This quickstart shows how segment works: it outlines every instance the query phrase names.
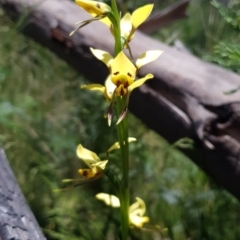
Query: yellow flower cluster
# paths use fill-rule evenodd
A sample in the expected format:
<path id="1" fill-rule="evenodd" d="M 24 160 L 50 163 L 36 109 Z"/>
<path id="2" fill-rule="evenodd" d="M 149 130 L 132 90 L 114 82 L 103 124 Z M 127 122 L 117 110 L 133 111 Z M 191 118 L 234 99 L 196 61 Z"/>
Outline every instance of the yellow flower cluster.
<path id="1" fill-rule="evenodd" d="M 144 216 L 144 215 L 146 211 L 146 206 L 144 201 L 140 198 L 136 197 L 136 202 L 131 205 L 129 209 L 129 216 L 130 224 L 141 229 L 144 224 L 149 222 L 149 218 L 146 216 Z M 97 199 L 102 201 L 107 205 L 116 208 L 120 207 L 120 203 L 119 198 L 113 195 L 108 194 L 104 193 L 100 193 L 96 195 L 96 197 Z"/>
<path id="2" fill-rule="evenodd" d="M 144 53 L 137 59 L 135 63 L 127 57 L 123 50 L 114 58 L 107 52 L 97 49 L 91 49 L 93 55 L 104 63 L 109 69 L 110 74 L 105 83 L 105 86 L 97 84 L 84 85 L 80 87 L 102 92 L 106 99 L 111 103 L 108 114 L 108 123 L 111 124 L 112 112 L 112 104 L 115 96 L 121 97 L 127 95 L 127 101 L 124 109 L 117 122 L 117 124 L 121 122 L 126 115 L 130 93 L 136 88 L 141 86 L 148 80 L 153 78 L 154 76 L 150 73 L 140 79 L 136 79 L 139 69 L 143 66 L 157 59 L 164 51 L 156 50 L 148 51 Z M 128 46 L 128 44 L 132 39 L 136 30 L 149 16 L 153 8 L 153 4 L 149 4 L 135 10 L 132 14 L 126 13 L 120 21 L 120 27 L 121 37 L 124 43 L 124 46 Z M 111 13 L 111 8 L 106 4 L 96 1 L 76 0 L 77 4 L 95 18 L 82 22 L 81 27 L 95 20 L 99 20 L 108 26 L 113 34 L 113 25 L 108 15 Z"/>
<path id="3" fill-rule="evenodd" d="M 79 158 L 85 162 L 85 164 L 90 168 L 88 169 L 79 169 L 79 173 L 83 176 L 90 180 L 96 179 L 102 176 L 104 170 L 108 162 L 108 160 L 102 160 L 93 152 L 85 148 L 80 144 L 77 149 L 77 154 Z M 144 201 L 140 198 L 136 197 L 136 202 L 131 205 L 129 209 L 129 216 L 130 224 L 136 227 L 141 228 L 144 224 L 149 222 L 149 218 L 145 216 L 144 215 L 146 211 L 146 207 Z M 120 207 L 120 203 L 119 199 L 115 196 L 104 193 L 100 193 L 96 195 L 96 198 L 102 201 L 107 205 L 116 208 Z M 107 151 L 107 153 L 120 148 L 120 146 L 119 142 L 115 142 Z M 129 137 L 128 142 L 132 142 L 137 140 L 134 138 L 130 138 Z"/>

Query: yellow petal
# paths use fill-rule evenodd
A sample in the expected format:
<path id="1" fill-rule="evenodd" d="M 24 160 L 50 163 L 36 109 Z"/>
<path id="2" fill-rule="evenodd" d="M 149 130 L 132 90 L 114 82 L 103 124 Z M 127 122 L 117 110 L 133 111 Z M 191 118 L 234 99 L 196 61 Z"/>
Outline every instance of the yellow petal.
<path id="1" fill-rule="evenodd" d="M 108 152 L 110 152 L 116 149 L 120 149 L 120 145 L 119 142 L 117 142 L 113 144 L 107 151 Z"/>
<path id="2" fill-rule="evenodd" d="M 136 30 L 149 16 L 150 15 L 153 8 L 153 4 L 149 4 L 135 10 L 132 14 L 132 29 L 130 34 L 128 38 L 128 41 L 130 41 L 133 37 Z"/>
<path id="3" fill-rule="evenodd" d="M 104 170 L 105 169 L 108 162 L 108 160 L 105 160 L 92 164 L 92 168 L 95 168 L 97 170 L 95 171 L 100 171 L 100 172 Z"/>
<path id="4" fill-rule="evenodd" d="M 113 58 L 109 53 L 102 50 L 90 48 L 90 49 L 94 56 L 103 62 L 109 67 L 111 62 L 112 62 Z"/>
<path id="5" fill-rule="evenodd" d="M 108 152 L 110 152 L 116 149 L 120 149 L 120 145 L 119 142 L 115 142 L 107 151 Z M 128 140 L 129 143 L 132 142 L 136 141 L 138 139 L 131 137 L 129 137 Z"/>
<path id="6" fill-rule="evenodd" d="M 105 82 L 105 88 L 104 86 L 100 84 L 96 84 L 82 85 L 80 87 L 81 89 L 85 89 L 85 88 L 90 90 L 93 91 L 99 91 L 103 94 L 106 99 L 106 100 L 111 101 L 113 93 L 116 87 L 112 82 L 110 76 L 111 75 L 109 75 Z"/>
<path id="7" fill-rule="evenodd" d="M 147 64 L 157 59 L 163 52 L 164 51 L 156 50 L 149 50 L 151 51 L 147 51 L 144 53 L 137 59 L 136 64 L 136 65 L 138 69 L 142 67 L 142 66 Z"/>
<path id="8" fill-rule="evenodd" d="M 122 18 L 120 22 L 121 36 L 122 37 L 126 40 L 127 40 L 130 34 L 132 29 L 132 25 L 131 16 L 129 13 L 126 13 L 123 18 Z"/>
<path id="9" fill-rule="evenodd" d="M 90 168 L 92 168 L 92 164 L 96 163 L 100 161 L 99 157 L 93 152 L 85 148 L 80 144 L 81 145 L 78 145 L 77 149 L 76 153 L 77 151 L 77 156 L 86 163 L 89 167 Z"/>
<path id="10" fill-rule="evenodd" d="M 116 85 L 112 83 L 114 82 L 111 81 L 111 75 L 109 75 L 106 80 L 105 83 L 105 91 L 106 97 L 110 102 L 112 99 L 112 97 L 114 92 L 116 88 Z"/>
<path id="11" fill-rule="evenodd" d="M 151 74 L 147 74 L 145 77 L 138 80 L 134 81 L 135 82 L 128 87 L 129 92 L 133 91 L 135 88 L 139 87 L 145 83 L 145 81 L 146 81 L 153 78 L 154 76 Z"/>
<path id="12" fill-rule="evenodd" d="M 136 215 L 143 216 L 146 210 L 146 206 L 144 201 L 140 198 L 136 197 L 136 199 L 137 201 L 130 206 L 129 211 L 130 214 L 134 214 Z"/>
<path id="13" fill-rule="evenodd" d="M 137 139 L 133 137 L 129 137 L 128 140 L 129 144 L 130 142 L 134 142 L 138 140 Z"/>
<path id="14" fill-rule="evenodd" d="M 144 201 L 140 198 L 136 197 L 136 202 L 130 206 L 129 211 L 129 213 L 130 223 L 135 226 L 140 228 L 144 225 L 142 224 L 149 222 L 149 218 L 145 216 L 144 215 L 146 210 L 146 206 Z"/>
<path id="15" fill-rule="evenodd" d="M 115 208 L 120 207 L 120 202 L 118 198 L 116 196 L 104 193 L 98 193 L 96 196 L 97 199 L 102 201 L 107 205 Z"/>
<path id="16" fill-rule="evenodd" d="M 76 3 L 86 11 L 90 13 L 91 14 L 101 15 L 105 14 L 109 12 L 111 12 L 111 7 L 104 3 L 95 1 L 87 0 L 75 0 Z"/>
<path id="17" fill-rule="evenodd" d="M 130 83 L 127 85 L 129 85 L 134 81 L 136 74 L 136 70 L 137 70 L 133 63 L 130 61 L 124 53 L 122 50 L 117 56 L 117 57 L 112 60 L 111 63 L 111 78 L 113 82 L 116 86 L 119 80 L 121 83 L 126 82 Z"/>
<path id="18" fill-rule="evenodd" d="M 83 89 L 85 88 L 93 91 L 99 91 L 103 93 L 103 95 L 105 91 L 105 87 L 103 85 L 99 84 L 90 84 L 88 85 L 81 85 L 80 88 Z"/>
<path id="19" fill-rule="evenodd" d="M 153 4 L 148 4 L 135 10 L 132 14 L 132 24 L 135 30 L 139 25 L 140 25 L 148 18 L 151 13 L 153 8 Z"/>
<path id="20" fill-rule="evenodd" d="M 141 228 L 142 228 L 142 226 L 146 223 L 148 223 L 150 219 L 148 218 L 150 217 L 140 217 L 136 215 L 131 215 L 129 216 L 130 220 L 130 223 L 136 227 Z"/>
<path id="21" fill-rule="evenodd" d="M 80 88 L 83 89 L 85 88 L 90 90 L 93 91 L 100 91 L 109 102 L 109 98 L 106 92 L 106 89 L 103 85 L 99 84 L 90 84 L 88 85 L 81 85 Z"/>

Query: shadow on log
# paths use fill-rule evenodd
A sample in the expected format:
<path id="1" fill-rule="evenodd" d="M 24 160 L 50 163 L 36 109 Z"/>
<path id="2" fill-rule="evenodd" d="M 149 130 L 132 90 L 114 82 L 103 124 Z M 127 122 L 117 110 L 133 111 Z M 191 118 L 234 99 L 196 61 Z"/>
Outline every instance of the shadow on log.
<path id="1" fill-rule="evenodd" d="M 172 143 L 183 137 L 189 137 L 195 140 L 195 150 L 185 150 L 186 154 L 221 186 L 225 188 L 237 198 L 240 199 L 240 118 L 240 91 L 229 95 L 223 93 L 235 88 L 240 85 L 240 76 L 236 74 L 209 63 L 204 62 L 188 53 L 181 52 L 137 31 L 131 46 L 135 57 L 147 50 L 157 49 L 166 51 L 158 60 L 142 68 L 139 74 L 153 73 L 155 78 L 132 94 L 130 101 L 130 110 L 148 126 Z M 111 52 L 113 48 L 113 39 L 107 28 L 100 23 L 95 22 L 77 32 L 71 39 L 68 34 L 74 29 L 74 23 L 91 18 L 73 3 L 67 0 L 47 0 L 43 1 L 29 0 L 0 0 L 5 10 L 16 20 L 24 13 L 29 12 L 23 32 L 54 52 L 93 82 L 103 83 L 107 75 L 107 70 L 103 64 L 95 59 L 89 50 L 89 46 Z"/>
<path id="2" fill-rule="evenodd" d="M 18 186 L 3 150 L 0 149 L 0 204 L 0 239 L 3 240 L 46 240 L 41 231 L 36 220 L 27 204 L 25 199 L 20 190 Z"/>

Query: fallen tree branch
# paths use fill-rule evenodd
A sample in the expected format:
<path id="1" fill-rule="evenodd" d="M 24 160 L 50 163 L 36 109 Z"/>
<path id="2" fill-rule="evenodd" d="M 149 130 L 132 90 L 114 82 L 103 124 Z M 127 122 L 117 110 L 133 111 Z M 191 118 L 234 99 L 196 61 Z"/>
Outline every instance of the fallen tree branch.
<path id="1" fill-rule="evenodd" d="M 11 240 L 15 239 L 18 240 L 32 240 L 30 239 L 39 240 L 44 240 L 46 239 L 43 235 L 37 222 L 31 211 L 26 203 L 25 199 L 20 190 L 15 179 L 7 160 L 3 150 L 0 149 L 0 202 L 0 240 Z"/>
<path id="2" fill-rule="evenodd" d="M 232 72 L 202 61 L 190 54 L 178 51 L 138 32 L 131 44 L 132 50 L 136 57 L 146 50 L 155 49 L 166 51 L 157 61 L 146 66 L 141 70 L 140 74 L 153 73 L 155 78 L 132 94 L 130 101 L 130 110 L 147 125 L 169 141 L 174 142 L 180 138 L 185 137 L 193 138 L 196 143 L 194 150 L 186 150 L 185 153 L 220 185 L 240 200 L 240 163 L 240 91 L 229 95 L 223 93 L 240 85 L 240 76 Z M 90 46 L 111 52 L 113 48 L 113 39 L 107 28 L 100 23 L 95 22 L 77 32 L 71 39 L 68 34 L 74 29 L 74 23 L 91 18 L 73 3 L 66 0 L 47 0 L 41 3 L 34 0 L 0 0 L 4 8 L 14 19 L 18 19 L 26 10 L 30 12 L 23 30 L 26 34 L 53 51 L 93 82 L 103 83 L 107 75 L 107 70 L 104 65 L 95 59 L 89 50 Z"/>

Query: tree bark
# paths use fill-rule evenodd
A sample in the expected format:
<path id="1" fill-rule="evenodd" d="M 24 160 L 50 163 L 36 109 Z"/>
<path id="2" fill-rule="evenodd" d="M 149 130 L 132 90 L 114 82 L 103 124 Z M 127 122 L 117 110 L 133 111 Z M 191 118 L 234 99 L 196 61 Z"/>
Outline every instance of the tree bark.
<path id="1" fill-rule="evenodd" d="M 179 51 L 137 31 L 131 45 L 135 58 L 147 50 L 155 49 L 164 50 L 164 54 L 159 59 L 143 68 L 138 75 L 153 73 L 155 78 L 133 93 L 130 99 L 130 110 L 148 126 L 172 143 L 183 137 L 189 137 L 194 139 L 196 144 L 194 150 L 184 150 L 187 155 L 221 186 L 225 188 L 237 198 L 240 199 L 240 106 L 240 91 L 228 95 L 223 93 L 240 85 L 240 76 L 230 71 L 206 62 L 202 61 L 188 53 Z M 14 19 L 18 19 L 24 12 L 29 11 L 23 30 L 26 34 L 53 51 L 93 82 L 103 83 L 108 73 L 107 69 L 101 62 L 97 61 L 89 51 L 89 46 L 111 52 L 113 48 L 113 39 L 108 29 L 101 23 L 95 22 L 83 28 L 70 38 L 69 33 L 75 28 L 73 23 L 92 18 L 69 0 L 49 0 L 38 2 L 34 0 L 0 0 L 4 8 Z"/>
<path id="2" fill-rule="evenodd" d="M 163 10 L 156 12 L 149 17 L 144 23 L 140 25 L 138 29 L 145 33 L 150 34 L 155 32 L 161 28 L 171 24 L 180 19 L 183 18 L 187 17 L 186 12 L 190 0 L 181 0 L 176 3 L 170 6 Z"/>
<path id="3" fill-rule="evenodd" d="M 21 192 L 20 188 L 18 186 L 3 150 L 0 149 L 0 204 L 0 240 L 37 240 L 46 240 L 46 238 L 44 237 L 36 220 L 28 206 L 24 197 Z"/>

